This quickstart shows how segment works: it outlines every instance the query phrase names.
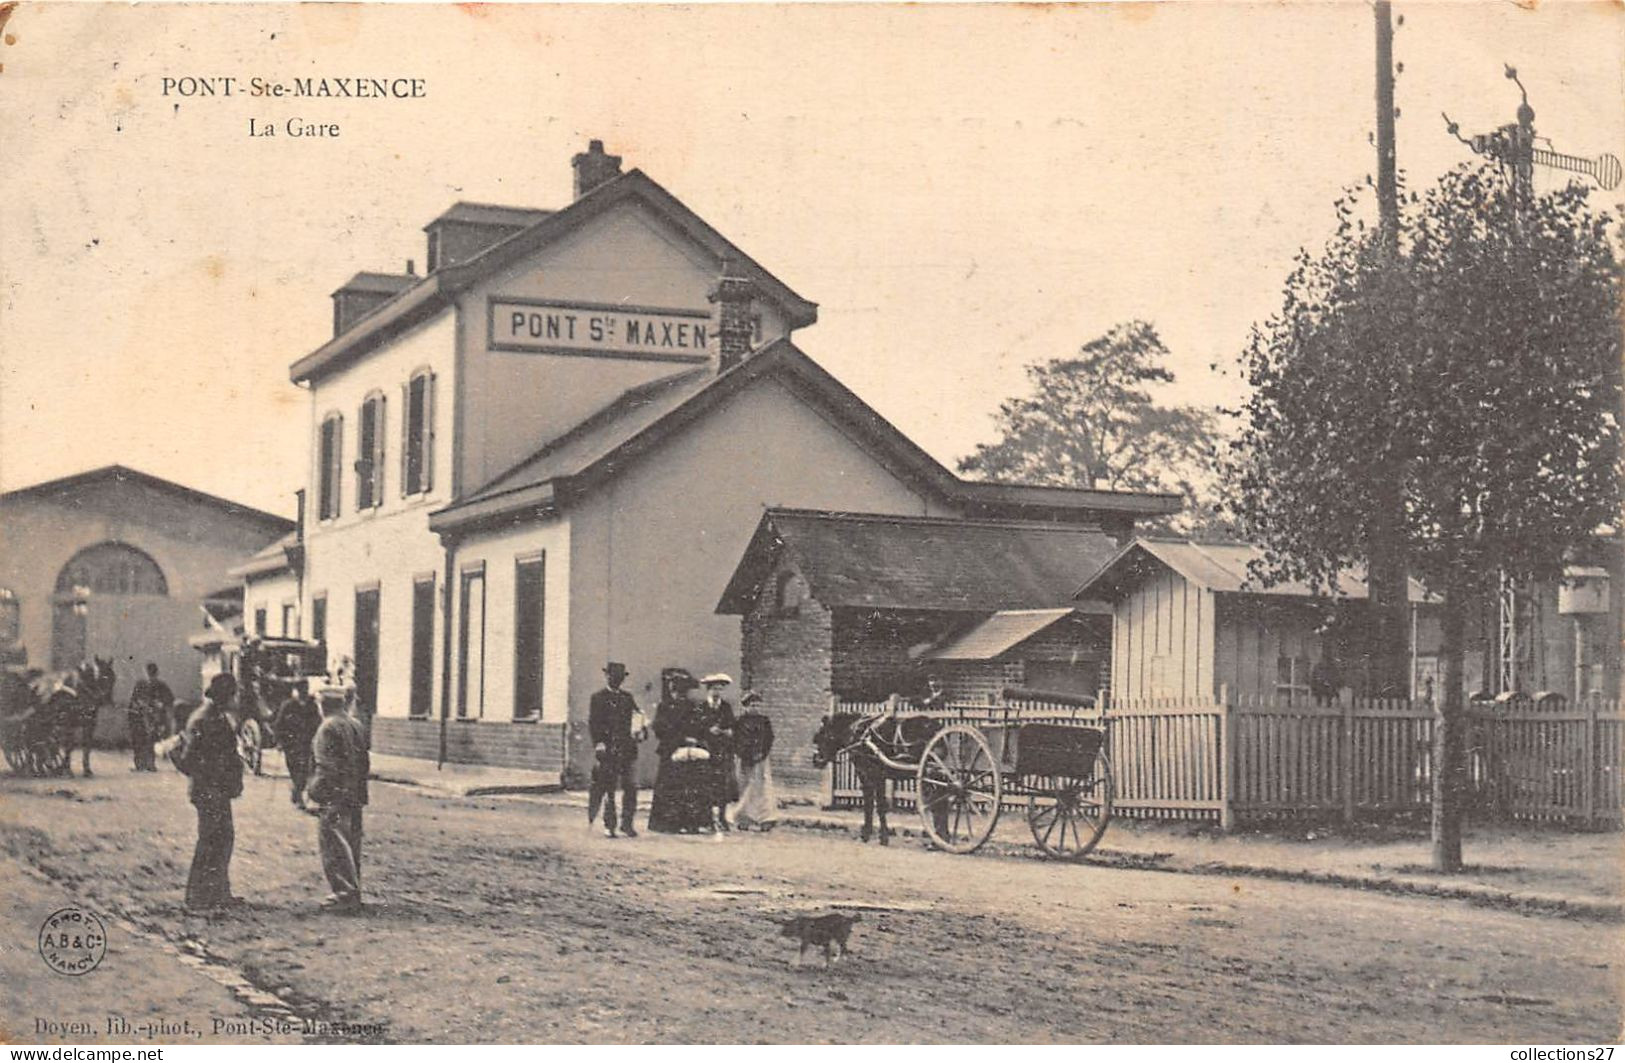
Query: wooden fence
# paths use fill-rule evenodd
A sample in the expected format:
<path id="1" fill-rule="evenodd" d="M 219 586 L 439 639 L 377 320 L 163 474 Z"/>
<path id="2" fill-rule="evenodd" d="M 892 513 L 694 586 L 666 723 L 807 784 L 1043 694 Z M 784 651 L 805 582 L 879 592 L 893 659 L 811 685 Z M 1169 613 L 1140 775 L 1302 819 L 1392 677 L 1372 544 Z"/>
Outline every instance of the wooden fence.
<path id="1" fill-rule="evenodd" d="M 1105 701 L 1105 711 L 1027 701 L 996 705 L 951 705 L 928 716 L 985 727 L 996 752 L 1006 764 L 1012 725 L 1029 722 L 1104 723 L 1115 779 L 1114 812 L 1135 817 L 1211 820 L 1227 828 L 1242 820 L 1344 818 L 1426 810 L 1431 802 L 1434 710 L 1402 700 L 1316 702 L 1301 700 L 1219 698 L 1210 702 L 1155 699 Z M 1471 815 L 1475 817 L 1560 822 L 1582 826 L 1620 825 L 1625 798 L 1625 721 L 1618 702 L 1590 699 L 1574 705 L 1498 707 L 1477 706 L 1466 715 Z M 843 758 L 826 779 L 826 803 L 841 805 L 857 802 L 857 779 Z M 884 711 L 884 704 L 836 702 L 834 712 L 868 714 Z M 894 783 L 894 800 L 912 807 L 913 780 Z"/>

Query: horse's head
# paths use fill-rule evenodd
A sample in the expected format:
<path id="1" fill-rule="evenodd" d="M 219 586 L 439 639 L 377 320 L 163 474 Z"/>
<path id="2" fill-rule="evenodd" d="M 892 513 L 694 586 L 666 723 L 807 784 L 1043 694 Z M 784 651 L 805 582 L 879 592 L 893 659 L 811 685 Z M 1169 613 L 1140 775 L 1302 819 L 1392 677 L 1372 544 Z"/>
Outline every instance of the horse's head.
<path id="1" fill-rule="evenodd" d="M 841 750 L 851 744 L 853 722 L 859 718 L 849 715 L 836 714 L 824 716 L 817 731 L 813 737 L 813 765 L 819 769 L 834 762 Z"/>

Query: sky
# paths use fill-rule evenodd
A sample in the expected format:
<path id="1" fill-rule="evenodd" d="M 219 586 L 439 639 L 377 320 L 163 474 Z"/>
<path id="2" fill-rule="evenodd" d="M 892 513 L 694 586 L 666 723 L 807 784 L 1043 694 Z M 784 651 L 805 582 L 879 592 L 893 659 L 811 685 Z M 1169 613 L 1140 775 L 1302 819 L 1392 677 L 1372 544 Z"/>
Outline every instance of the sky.
<path id="1" fill-rule="evenodd" d="M 0 48 L 0 490 L 118 462 L 291 517 L 309 443 L 307 403 L 286 368 L 331 335 L 331 291 L 360 269 L 394 272 L 424 256 L 422 225 L 457 199 L 560 208 L 571 199 L 569 159 L 592 137 L 661 184 L 821 309 L 797 344 L 940 460 L 950 464 L 994 436 L 998 402 L 1025 389 L 1024 365 L 1059 357 L 1128 318 L 1153 321 L 1170 350 L 1168 402 L 1232 403 L 1243 394 L 1233 366 L 1251 325 L 1275 309 L 1295 251 L 1325 242 L 1338 193 L 1374 172 L 1373 19 L 1369 3 L 1189 3 L 1065 6 L 1042 5 L 530 6 L 23 4 L 6 24 Z M 1399 163 L 1414 187 L 1466 159 L 1466 149 L 1445 133 L 1442 110 L 1474 133 L 1511 121 L 1519 97 L 1501 67 L 1517 65 L 1537 114 L 1536 131 L 1573 155 L 1625 154 L 1625 12 L 1607 3 L 1395 3 Z M 287 101 L 247 97 L 244 82 L 320 76 L 422 77 L 422 99 Z M 248 121 L 339 122 L 339 138 L 250 139 Z M 232 98 L 164 95 L 165 78 L 235 76 Z"/>

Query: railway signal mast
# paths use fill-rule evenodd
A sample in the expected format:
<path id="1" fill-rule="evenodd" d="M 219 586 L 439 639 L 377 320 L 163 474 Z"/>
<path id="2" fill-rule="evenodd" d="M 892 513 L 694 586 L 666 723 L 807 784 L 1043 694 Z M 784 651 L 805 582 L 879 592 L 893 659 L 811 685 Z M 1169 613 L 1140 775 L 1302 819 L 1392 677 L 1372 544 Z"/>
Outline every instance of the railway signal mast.
<path id="1" fill-rule="evenodd" d="M 1447 131 L 1477 154 L 1497 160 L 1510 174 L 1519 203 L 1526 203 L 1533 197 L 1533 169 L 1536 164 L 1557 170 L 1584 175 L 1606 191 L 1616 188 L 1622 180 L 1622 165 L 1619 157 L 1607 152 L 1591 160 L 1556 151 L 1547 140 L 1536 136 L 1534 126 L 1535 113 L 1515 68 L 1507 64 L 1504 75 L 1518 86 L 1522 98 L 1514 121 L 1491 132 L 1467 137 L 1462 135 L 1458 124 L 1443 113 Z M 1519 664 L 1530 654 L 1534 615 L 1532 597 L 1503 572 L 1499 580 L 1496 652 L 1495 694 L 1514 692 L 1520 689 Z M 1525 598 L 1520 612 L 1520 597 Z"/>

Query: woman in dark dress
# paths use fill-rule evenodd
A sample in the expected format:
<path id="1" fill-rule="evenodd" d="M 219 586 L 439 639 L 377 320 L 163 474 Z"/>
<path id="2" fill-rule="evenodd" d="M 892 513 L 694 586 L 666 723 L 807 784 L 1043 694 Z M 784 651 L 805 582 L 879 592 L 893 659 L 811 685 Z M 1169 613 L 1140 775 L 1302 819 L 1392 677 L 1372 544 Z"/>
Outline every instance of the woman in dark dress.
<path id="1" fill-rule="evenodd" d="M 712 797 L 715 790 L 714 773 L 709 760 L 697 759 L 696 750 L 706 752 L 706 725 L 691 697 L 698 684 L 692 674 L 682 669 L 665 669 L 662 673 L 663 694 L 653 726 L 657 739 L 658 769 L 651 802 L 649 830 L 662 833 L 696 833 L 710 830 L 712 825 Z"/>
<path id="2" fill-rule="evenodd" d="M 701 679 L 706 695 L 696 708 L 704 743 L 710 755 L 707 765 L 709 772 L 711 827 L 719 832 L 732 829 L 727 819 L 727 806 L 738 799 L 738 780 L 734 760 L 734 738 L 735 716 L 732 706 L 722 695 L 733 679 L 725 673 L 713 673 Z"/>

